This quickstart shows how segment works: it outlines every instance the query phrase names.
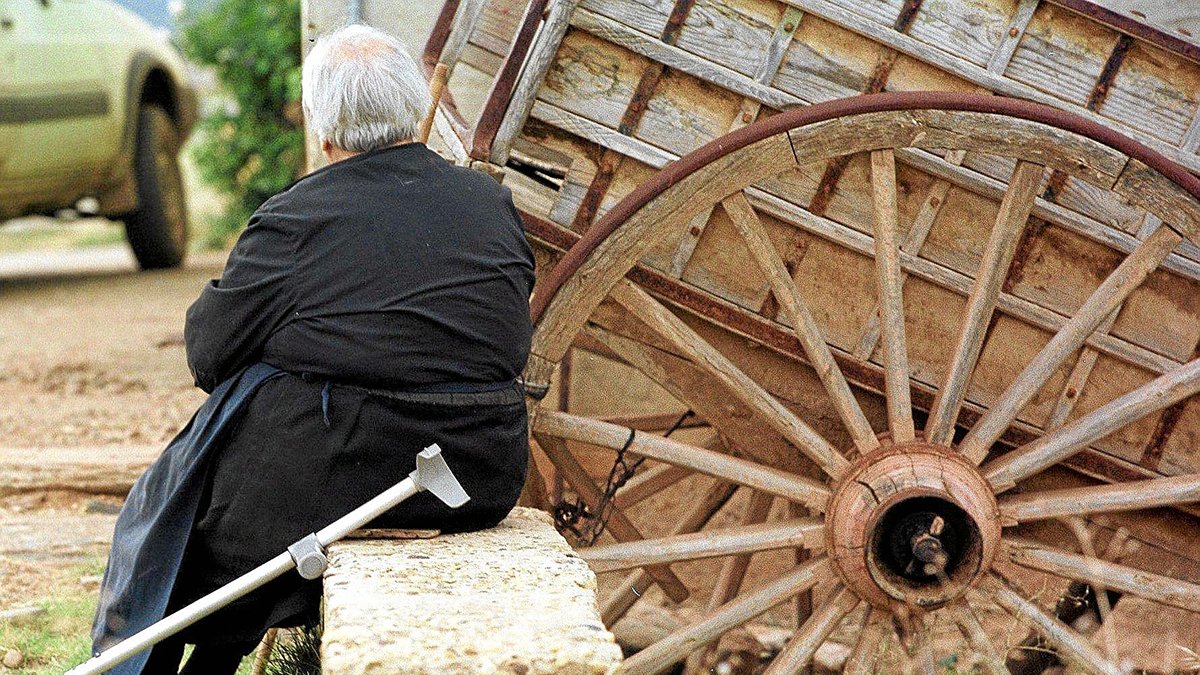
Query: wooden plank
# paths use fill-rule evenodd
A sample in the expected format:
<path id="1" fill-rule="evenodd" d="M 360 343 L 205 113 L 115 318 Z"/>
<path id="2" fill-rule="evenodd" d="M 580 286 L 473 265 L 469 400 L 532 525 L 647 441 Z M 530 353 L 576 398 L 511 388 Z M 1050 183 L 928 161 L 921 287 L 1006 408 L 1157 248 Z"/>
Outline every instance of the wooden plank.
<path id="1" fill-rule="evenodd" d="M 987 71 L 1000 75 L 1004 73 L 1034 14 L 1041 0 L 1019 0 L 1017 7 L 1010 20 L 1008 27 L 1005 31 L 1000 42 L 989 59 L 987 65 Z"/>
<path id="2" fill-rule="evenodd" d="M 953 359 L 944 383 L 940 389 L 925 430 L 928 442 L 949 445 L 962 402 L 966 395 L 967 385 L 977 363 L 997 301 L 1030 213 L 1044 170 L 1040 165 L 1020 162 L 1004 198 L 983 255 L 983 259 L 965 309 Z"/>
<path id="3" fill-rule="evenodd" d="M 1051 372 L 1088 340 L 1100 323 L 1128 297 L 1177 245 L 1180 239 L 1178 234 L 1163 228 L 1149 238 L 1114 271 L 1079 310 L 1025 368 L 1018 377 L 988 411 L 972 428 L 959 447 L 961 453 L 977 463 L 982 461 L 992 446 L 1024 406 L 1033 398 Z"/>
<path id="4" fill-rule="evenodd" d="M 603 126 L 585 118 L 542 101 L 536 101 L 531 108 L 530 116 L 615 151 L 633 157 L 656 168 L 660 168 L 679 157 L 642 141 L 635 139 Z"/>
<path id="5" fill-rule="evenodd" d="M 537 92 L 552 64 L 560 44 L 568 29 L 570 16 L 579 4 L 579 0 L 561 0 L 553 3 L 526 57 L 524 67 L 513 91 L 509 105 L 492 146 L 491 161 L 502 166 L 506 163 L 514 139 L 524 126 L 534 104 Z"/>
<path id="6" fill-rule="evenodd" d="M 1086 386 L 1100 354 L 1098 351 L 1089 346 L 1085 346 L 1072 369 L 1062 390 L 1048 421 L 1045 426 L 1048 432 L 1059 428 L 1065 423 L 1080 399 L 1080 394 Z M 1107 334 L 1121 311 L 1118 307 L 1097 329 L 1097 334 Z"/>
<path id="7" fill-rule="evenodd" d="M 770 43 L 754 71 L 753 79 L 761 84 L 768 85 L 773 81 L 787 53 L 803 17 L 803 11 L 793 7 L 786 7 L 784 12 L 776 27 Z"/>
<path id="8" fill-rule="evenodd" d="M 1131 159 L 1113 189 L 1132 203 L 1152 212 L 1195 244 L 1200 245 L 1200 203 L 1185 190 L 1138 160 Z"/>
<path id="9" fill-rule="evenodd" d="M 579 10 L 571 20 L 572 25 L 602 39 L 696 77 L 743 96 L 747 96 L 772 107 L 781 108 L 804 103 L 801 99 L 757 82 L 754 78 L 713 62 L 706 61 L 684 50 L 638 32 L 599 14 L 585 10 Z"/>
<path id="10" fill-rule="evenodd" d="M 463 51 L 480 18 L 486 4 L 488 0 L 460 0 L 454 18 L 451 31 L 444 45 L 439 61 L 446 64 L 452 74 L 454 67 L 459 61 Z"/>
<path id="11" fill-rule="evenodd" d="M 676 40 L 679 47 L 704 59 L 724 66 L 747 76 L 753 76 L 763 56 L 768 50 L 784 7 L 773 0 L 697 0 Z"/>
<path id="12" fill-rule="evenodd" d="M 960 57 L 979 66 L 986 66 L 999 47 L 1001 38 L 1010 22 L 1012 0 L 959 0 L 952 8 L 934 4 L 917 12 L 906 34 L 922 42 Z"/>
<path id="13" fill-rule="evenodd" d="M 984 474 L 994 485 L 1003 486 L 1014 484 L 1066 458 L 1100 439 L 1121 428 L 1200 392 L 1200 359 L 1196 359 L 1110 402 L 1060 429 L 1050 433 L 991 462 L 983 470 Z"/>
<path id="14" fill-rule="evenodd" d="M 1055 98 L 1082 107 L 1086 105 L 1119 36 L 1115 31 L 1048 3 L 1043 3 L 1034 16 L 1007 69 L 1007 77 L 1030 86 Z"/>
<path id="15" fill-rule="evenodd" d="M 1184 145 L 1190 125 L 1200 109 L 1200 64 L 1191 61 L 1141 42 L 1134 42 L 1129 47 L 1120 70 L 1115 74 L 1100 112 L 1106 117 L 1116 120 L 1140 120 L 1144 125 L 1143 132 L 1174 145 Z"/>
<path id="16" fill-rule="evenodd" d="M 842 245 L 863 255 L 872 255 L 874 248 L 873 240 L 866 235 L 828 219 L 815 216 L 790 203 L 764 192 L 752 188 L 746 191 L 753 205 L 769 214 L 784 218 L 813 233 Z M 1164 373 L 1182 364 L 1177 361 L 1153 353 L 1110 335 L 1090 335 L 1087 344 L 1117 359 L 1156 373 Z M 955 271 L 927 260 L 902 252 L 901 263 L 908 273 L 965 296 L 969 293 L 972 279 Z M 1002 293 L 996 304 L 1001 311 L 1048 331 L 1056 332 L 1065 325 L 1067 318 L 1018 297 Z"/>
<path id="17" fill-rule="evenodd" d="M 1086 83 L 1078 97 L 1078 108 L 1064 105 L 1064 100 L 1044 92 L 1029 84 L 995 74 L 966 60 L 925 44 L 907 35 L 891 30 L 890 24 L 885 27 L 840 4 L 850 0 L 783 0 L 787 4 L 824 18 L 882 44 L 1002 95 L 1024 98 L 1069 110 L 1089 119 L 1114 128 L 1141 141 L 1194 171 L 1200 171 L 1200 156 L 1183 152 L 1177 147 L 1150 136 L 1130 122 L 1110 120 L 1082 108 L 1091 87 L 1103 66 L 1101 61 L 1094 69 L 1095 73 Z M 1038 11 L 1045 11 L 1045 4 Z M 1109 48 L 1102 52 L 1107 55 Z M 1027 32 L 1026 41 L 1030 39 Z"/>

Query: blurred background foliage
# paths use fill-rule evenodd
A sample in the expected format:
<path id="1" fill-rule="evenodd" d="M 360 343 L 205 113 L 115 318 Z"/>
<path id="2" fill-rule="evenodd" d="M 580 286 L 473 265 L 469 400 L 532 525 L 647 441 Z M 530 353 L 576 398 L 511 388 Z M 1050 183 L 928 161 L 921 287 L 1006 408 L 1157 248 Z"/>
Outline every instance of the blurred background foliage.
<path id="1" fill-rule="evenodd" d="M 226 209 L 209 224 L 205 244 L 220 247 L 241 229 L 258 206 L 293 181 L 301 173 L 304 163 L 304 135 L 300 102 L 301 88 L 301 50 L 299 30 L 301 0 L 219 0 L 200 9 L 186 11 L 180 21 L 179 45 L 188 59 L 214 71 L 220 87 L 220 101 L 207 107 L 194 137 L 192 155 L 202 179 L 229 199 Z"/>

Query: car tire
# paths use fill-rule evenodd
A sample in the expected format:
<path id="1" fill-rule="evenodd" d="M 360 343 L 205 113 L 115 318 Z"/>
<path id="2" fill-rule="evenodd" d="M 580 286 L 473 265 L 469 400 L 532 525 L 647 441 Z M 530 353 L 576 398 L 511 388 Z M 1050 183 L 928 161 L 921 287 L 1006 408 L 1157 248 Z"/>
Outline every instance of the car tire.
<path id="1" fill-rule="evenodd" d="M 158 269 L 176 267 L 182 263 L 186 253 L 187 237 L 187 215 L 183 183 L 177 159 L 180 143 L 178 133 L 169 115 L 157 105 L 147 104 L 138 109 L 136 145 L 133 164 L 133 172 L 137 188 L 138 208 L 123 217 L 127 239 L 141 269 Z"/>

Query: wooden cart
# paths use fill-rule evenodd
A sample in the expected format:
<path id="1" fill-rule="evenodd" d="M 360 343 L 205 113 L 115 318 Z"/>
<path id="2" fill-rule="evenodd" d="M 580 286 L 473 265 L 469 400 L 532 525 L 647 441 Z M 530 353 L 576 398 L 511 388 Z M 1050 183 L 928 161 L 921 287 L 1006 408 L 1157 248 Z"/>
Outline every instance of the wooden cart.
<path id="1" fill-rule="evenodd" d="M 1061 661 L 1099 673 L 1188 670 L 1200 636 L 1200 179 L 1200 46 L 1078 0 L 449 0 L 426 47 L 426 67 L 441 61 L 492 79 L 491 92 L 476 115 L 446 103 L 437 124 L 457 160 L 505 175 L 540 260 L 533 353 L 526 374 L 540 479 L 531 481 L 531 495 L 553 510 L 601 577 L 603 614 L 611 626 L 638 602 L 675 607 L 667 628 L 626 661 L 625 672 L 708 671 L 719 658 L 748 672 L 801 673 L 831 634 L 850 646 L 845 672 L 1040 671 Z M 780 634 L 778 653 L 758 653 Z"/>

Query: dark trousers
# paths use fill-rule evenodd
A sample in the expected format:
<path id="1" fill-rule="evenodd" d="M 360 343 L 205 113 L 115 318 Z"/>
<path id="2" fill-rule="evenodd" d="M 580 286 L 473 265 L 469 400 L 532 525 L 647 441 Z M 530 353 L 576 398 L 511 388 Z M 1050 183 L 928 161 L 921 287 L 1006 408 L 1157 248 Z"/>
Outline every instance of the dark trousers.
<path id="1" fill-rule="evenodd" d="M 141 675 L 234 675 L 243 658 L 253 650 L 258 643 L 244 643 L 200 644 L 195 646 L 186 663 L 181 670 L 180 665 L 185 645 L 182 639 L 172 637 L 154 646 Z"/>

